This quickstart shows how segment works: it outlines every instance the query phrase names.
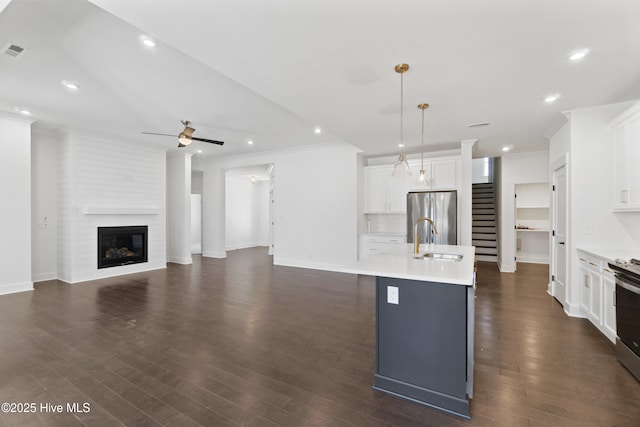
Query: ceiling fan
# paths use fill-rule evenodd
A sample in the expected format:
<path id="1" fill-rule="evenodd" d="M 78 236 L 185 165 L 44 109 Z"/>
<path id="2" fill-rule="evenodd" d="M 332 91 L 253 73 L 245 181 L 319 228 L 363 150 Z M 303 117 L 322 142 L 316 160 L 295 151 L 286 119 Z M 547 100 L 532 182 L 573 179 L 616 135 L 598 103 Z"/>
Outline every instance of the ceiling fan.
<path id="1" fill-rule="evenodd" d="M 190 127 L 190 121 L 186 120 L 182 120 L 181 123 L 185 126 L 184 130 L 177 135 L 178 140 L 179 142 L 178 146 L 179 148 L 188 146 L 193 141 L 198 141 L 216 144 L 219 145 L 223 145 L 224 141 L 220 141 L 202 138 L 194 137 L 192 135 L 195 130 L 194 128 Z M 176 135 L 165 134 L 159 133 L 145 132 L 141 132 L 144 134 L 156 135 L 169 136 L 175 137 Z"/>

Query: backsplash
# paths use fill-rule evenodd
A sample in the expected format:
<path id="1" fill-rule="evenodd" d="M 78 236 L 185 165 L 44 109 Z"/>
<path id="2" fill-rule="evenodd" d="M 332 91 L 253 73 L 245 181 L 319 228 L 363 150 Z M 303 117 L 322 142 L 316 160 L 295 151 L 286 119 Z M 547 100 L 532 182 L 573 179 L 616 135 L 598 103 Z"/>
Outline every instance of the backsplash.
<path id="1" fill-rule="evenodd" d="M 406 234 L 406 215 L 402 214 L 366 214 L 367 224 L 367 228 L 363 231 L 374 233 L 395 233 Z"/>

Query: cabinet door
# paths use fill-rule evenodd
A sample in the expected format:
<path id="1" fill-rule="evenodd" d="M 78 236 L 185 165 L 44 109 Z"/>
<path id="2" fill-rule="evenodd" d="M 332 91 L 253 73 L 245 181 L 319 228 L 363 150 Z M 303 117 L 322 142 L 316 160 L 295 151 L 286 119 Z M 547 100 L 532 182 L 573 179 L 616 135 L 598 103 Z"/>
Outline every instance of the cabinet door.
<path id="1" fill-rule="evenodd" d="M 389 169 L 387 176 L 387 204 L 389 213 L 393 213 L 402 214 L 406 213 L 407 201 L 407 195 L 411 183 L 410 179 L 406 180 L 399 178 L 391 178 L 391 169 Z M 411 179 L 414 178 L 412 173 Z"/>
<path id="2" fill-rule="evenodd" d="M 588 270 L 581 265 L 579 270 L 580 284 L 580 306 L 584 314 L 588 316 L 589 315 L 591 294 L 590 289 L 590 282 L 591 278 Z"/>
<path id="3" fill-rule="evenodd" d="M 590 278 L 590 289 L 591 293 L 590 298 L 590 306 L 589 315 L 590 319 L 596 326 L 601 327 L 602 325 L 602 276 L 599 274 L 591 271 L 589 272 Z"/>
<path id="4" fill-rule="evenodd" d="M 626 151 L 626 127 L 624 122 L 614 129 L 614 177 L 615 199 L 615 206 L 618 208 L 625 208 L 628 200 L 627 172 L 628 166 L 628 159 Z"/>
<path id="5" fill-rule="evenodd" d="M 390 173 L 389 168 L 373 167 L 364 167 L 364 213 L 384 213 L 387 211 L 386 188 Z"/>
<path id="6" fill-rule="evenodd" d="M 457 175 L 456 160 L 444 160 L 440 161 L 433 161 L 431 164 L 431 189 L 436 190 L 449 190 L 456 189 L 457 181 Z"/>
<path id="7" fill-rule="evenodd" d="M 608 273 L 606 269 L 603 275 L 603 327 L 605 335 L 613 342 L 615 343 L 616 333 L 616 308 L 615 303 L 616 299 L 615 294 L 615 280 L 612 272 Z"/>
<path id="8" fill-rule="evenodd" d="M 627 170 L 628 200 L 627 204 L 631 207 L 640 209 L 640 168 L 637 166 L 640 161 L 640 114 L 638 114 L 627 123 L 627 133 L 626 137 L 627 151 Z"/>

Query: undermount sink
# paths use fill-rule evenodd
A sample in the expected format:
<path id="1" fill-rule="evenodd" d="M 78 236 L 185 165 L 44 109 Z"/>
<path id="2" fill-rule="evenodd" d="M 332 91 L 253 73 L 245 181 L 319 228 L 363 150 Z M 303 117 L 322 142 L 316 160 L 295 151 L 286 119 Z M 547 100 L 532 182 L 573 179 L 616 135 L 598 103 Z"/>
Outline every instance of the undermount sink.
<path id="1" fill-rule="evenodd" d="M 458 261 L 462 260 L 463 256 L 462 254 L 449 253 L 433 252 L 427 252 L 422 254 L 414 255 L 413 258 L 416 259 L 435 260 L 454 261 Z"/>

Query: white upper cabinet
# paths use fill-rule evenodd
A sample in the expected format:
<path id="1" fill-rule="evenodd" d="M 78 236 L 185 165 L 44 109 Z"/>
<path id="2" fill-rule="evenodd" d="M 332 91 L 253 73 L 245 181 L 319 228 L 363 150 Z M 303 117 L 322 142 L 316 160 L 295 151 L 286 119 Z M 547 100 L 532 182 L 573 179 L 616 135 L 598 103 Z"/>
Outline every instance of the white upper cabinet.
<path id="1" fill-rule="evenodd" d="M 401 180 L 391 178 L 393 166 L 384 166 L 370 166 L 364 167 L 364 213 L 372 214 L 389 213 L 394 213 L 401 214 L 406 213 L 406 196 L 409 184 Z"/>
<path id="2" fill-rule="evenodd" d="M 636 165 L 640 164 L 640 103 L 637 103 L 614 120 L 611 124 L 614 140 L 614 211 L 640 211 L 640 168 Z"/>
<path id="3" fill-rule="evenodd" d="M 424 160 L 425 181 L 419 181 L 421 161 L 414 161 L 410 162 L 412 173 L 412 179 L 411 190 L 422 190 L 426 191 L 447 190 L 456 190 L 458 181 L 459 163 L 459 159 L 442 159 L 438 160 Z"/>
<path id="4" fill-rule="evenodd" d="M 390 176 L 393 170 L 393 165 L 364 166 L 364 214 L 406 214 L 406 196 L 409 191 L 426 191 L 457 190 L 458 180 L 458 175 L 460 171 L 460 158 L 439 158 L 441 159 L 424 161 L 425 181 L 419 181 L 421 164 L 420 160 L 413 160 L 409 162 L 412 174 L 409 180 L 395 179 Z"/>

